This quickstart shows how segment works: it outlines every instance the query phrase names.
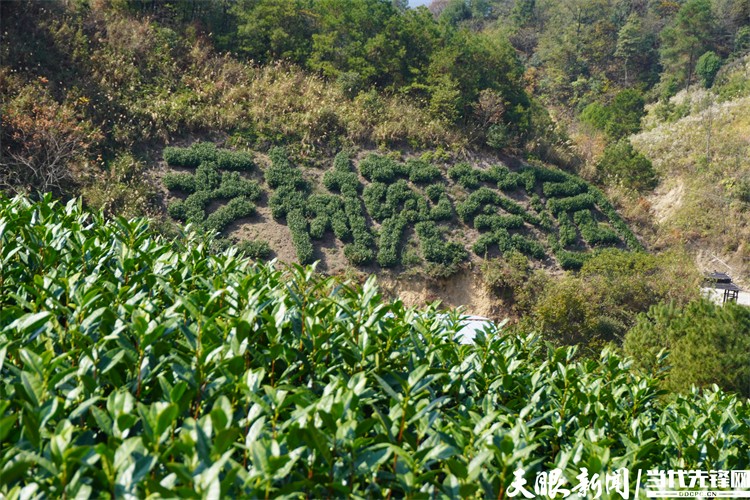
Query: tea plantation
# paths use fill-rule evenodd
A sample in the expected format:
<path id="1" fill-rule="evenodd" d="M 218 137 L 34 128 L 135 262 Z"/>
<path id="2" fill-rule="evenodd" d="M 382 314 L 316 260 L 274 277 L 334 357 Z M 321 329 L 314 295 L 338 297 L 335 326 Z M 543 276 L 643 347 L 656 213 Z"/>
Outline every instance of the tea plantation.
<path id="1" fill-rule="evenodd" d="M 150 233 L 146 220 L 106 220 L 73 202 L 63 205 L 48 197 L 37 203 L 21 197 L 0 200 L 0 494 L 3 498 L 116 497 L 123 498 L 198 497 L 444 497 L 504 498 L 518 467 L 532 485 L 537 471 L 559 467 L 571 482 L 584 466 L 592 474 L 621 469 L 747 469 L 749 464 L 748 403 L 715 389 L 683 395 L 664 395 L 656 379 L 631 373 L 629 361 L 606 351 L 598 361 L 575 359 L 573 349 L 553 349 L 533 336 L 519 337 L 492 330 L 471 346 L 455 343 L 455 322 L 432 309 L 414 310 L 382 300 L 373 279 L 360 288 L 317 275 L 309 268 L 276 269 L 238 257 L 234 251 L 211 255 L 205 240 L 194 234 L 172 243 Z M 344 217 L 355 256 L 389 259 L 392 243 L 378 245 L 361 230 L 362 207 L 351 202 L 359 189 L 346 162 L 340 161 L 327 184 L 343 193 L 317 205 L 298 205 L 291 196 L 278 200 L 278 208 L 309 237 L 313 222 L 307 207 Z M 418 222 L 419 238 L 436 241 L 436 222 L 409 183 L 401 192 L 374 198 L 392 235 L 407 221 Z M 575 210 L 565 224 L 592 224 L 576 213 L 598 202 L 591 192 L 548 201 L 545 209 L 556 216 Z M 546 213 L 520 211 L 485 221 L 496 245 L 522 216 L 525 223 Z M 299 178 L 265 172 L 275 191 L 305 192 L 306 184 Z M 459 211 L 468 221 L 485 212 L 472 208 L 508 203 L 483 193 Z M 435 250 L 437 258 L 460 253 L 450 242 Z M 330 217 L 330 227 L 344 236 L 347 232 Z M 210 189 L 222 189 L 223 172 Z M 573 194 L 577 187 L 549 188 Z M 433 177 L 426 167 L 415 178 Z M 542 182 L 566 183 L 561 177 Z M 469 183 L 476 172 L 466 169 Z M 290 169 L 278 159 L 275 167 Z"/>
<path id="2" fill-rule="evenodd" d="M 513 171 L 502 164 L 480 169 L 467 163 L 438 166 L 424 159 L 397 160 L 390 156 L 371 153 L 356 162 L 345 153 L 337 155 L 330 169 L 325 171 L 320 185 L 289 159 L 284 149 L 276 148 L 269 153 L 270 164 L 263 172 L 265 187 L 242 176 L 238 172 L 256 169 L 251 153 L 217 149 L 212 143 L 197 143 L 188 148 L 165 148 L 164 159 L 169 166 L 195 169 L 194 173 L 172 172 L 164 177 L 165 185 L 176 194 L 188 195 L 184 200 L 177 199 L 168 206 L 168 213 L 179 221 L 196 223 L 209 233 L 220 232 L 237 219 L 251 216 L 263 188 L 268 191 L 268 204 L 273 218 L 288 225 L 298 261 L 305 265 L 314 261 L 315 243 L 329 233 L 343 244 L 343 252 L 350 264 L 358 266 L 376 262 L 382 269 L 400 266 L 406 241 L 414 233 L 423 261 L 445 265 L 455 265 L 470 258 L 470 251 L 479 258 L 516 250 L 542 262 L 553 257 L 562 269 L 579 269 L 591 248 L 613 246 L 641 249 L 639 242 L 600 191 L 572 174 L 544 167 L 527 165 Z M 215 200 L 225 200 L 225 204 L 210 214 L 205 209 Z"/>

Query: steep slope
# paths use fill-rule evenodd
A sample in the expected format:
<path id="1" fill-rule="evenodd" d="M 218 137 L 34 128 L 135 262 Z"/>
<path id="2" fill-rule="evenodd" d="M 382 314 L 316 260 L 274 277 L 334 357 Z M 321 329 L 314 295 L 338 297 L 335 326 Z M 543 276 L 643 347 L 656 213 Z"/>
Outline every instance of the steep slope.
<path id="1" fill-rule="evenodd" d="M 750 112 L 750 88 L 750 57 L 746 57 L 720 75 L 715 86 L 710 91 L 694 89 L 678 94 L 668 104 L 660 103 L 650 107 L 645 123 L 647 130 L 631 138 L 633 145 L 651 159 L 662 180 L 651 200 L 655 226 L 657 230 L 654 243 L 660 246 L 688 243 L 696 250 L 698 265 L 705 270 L 728 271 L 746 286 L 750 286 Z"/>

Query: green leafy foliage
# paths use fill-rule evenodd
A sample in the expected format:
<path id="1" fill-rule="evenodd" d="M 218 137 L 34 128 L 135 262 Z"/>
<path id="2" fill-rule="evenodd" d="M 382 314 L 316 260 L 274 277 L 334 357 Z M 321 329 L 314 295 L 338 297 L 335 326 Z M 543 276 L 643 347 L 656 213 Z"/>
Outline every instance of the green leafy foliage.
<path id="1" fill-rule="evenodd" d="M 587 243 L 592 246 L 605 245 L 614 245 L 620 242 L 617 234 L 606 226 L 596 221 L 590 210 L 582 210 L 574 213 L 573 219 L 580 230 L 582 236 Z"/>
<path id="2" fill-rule="evenodd" d="M 184 200 L 174 200 L 167 207 L 167 214 L 177 220 L 196 224 L 209 233 L 221 232 L 233 222 L 238 219 L 255 214 L 255 206 L 252 202 L 257 201 L 261 194 L 261 188 L 256 182 L 245 179 L 237 172 L 221 172 L 216 162 L 217 158 L 230 168 L 239 169 L 236 164 L 228 163 L 227 158 L 245 158 L 242 153 L 237 153 L 225 150 L 219 150 L 211 143 L 195 143 L 189 148 L 164 148 L 164 159 L 172 166 L 188 167 L 198 163 L 194 174 L 180 172 L 166 174 L 163 179 L 166 188 L 191 194 Z M 227 204 L 220 207 L 207 216 L 206 211 L 210 203 L 217 200 L 228 200 Z"/>
<path id="3" fill-rule="evenodd" d="M 243 240 L 236 243 L 235 245 L 241 255 L 256 260 L 267 260 L 274 253 L 270 247 L 268 242 L 263 240 Z"/>
<path id="4" fill-rule="evenodd" d="M 398 214 L 397 216 L 387 218 L 383 222 L 380 229 L 379 248 L 377 256 L 377 261 L 380 266 L 385 268 L 394 267 L 400 263 L 400 255 L 402 234 L 407 225 L 407 220 Z"/>
<path id="5" fill-rule="evenodd" d="M 275 147 L 269 152 L 269 156 L 272 162 L 271 166 L 266 169 L 264 175 L 267 184 L 274 189 L 284 186 L 290 187 L 298 191 L 305 192 L 309 191 L 310 187 L 309 182 L 305 180 L 300 169 L 295 167 L 290 161 L 286 149 L 279 147 Z"/>
<path id="6" fill-rule="evenodd" d="M 610 184 L 619 184 L 625 187 L 641 191 L 653 189 L 657 185 L 658 181 L 655 171 L 650 160 L 634 149 L 627 139 L 608 145 L 602 157 L 597 165 L 597 172 L 601 179 Z"/>
<path id="7" fill-rule="evenodd" d="M 575 360 L 575 349 L 549 347 L 533 336 L 509 335 L 495 327 L 478 336 L 475 347 L 456 343 L 457 318 L 383 301 L 372 279 L 359 289 L 297 266 L 285 272 L 227 253 L 211 254 L 206 243 L 192 234 L 178 246 L 150 234 L 145 220 L 112 220 L 83 212 L 75 202 L 64 206 L 48 198 L 37 204 L 22 198 L 0 200 L 0 260 L 5 264 L 0 289 L 0 421 L 1 495 L 16 498 L 24 487 L 44 496 L 162 496 L 271 497 L 294 491 L 314 497 L 412 495 L 497 497 L 506 491 L 518 466 L 530 475 L 559 466 L 568 480 L 573 482 L 581 464 L 598 463 L 601 471 L 644 468 L 747 469 L 748 436 L 741 423 L 750 418 L 747 402 L 714 388 L 663 399 L 658 379 L 632 373 L 629 360 L 606 350 L 599 360 Z M 700 454 L 694 443 L 701 442 L 709 451 Z"/>
<path id="8" fill-rule="evenodd" d="M 547 208 L 556 216 L 564 212 L 570 212 L 593 208 L 596 202 L 594 197 L 588 193 L 584 193 L 579 195 L 564 198 L 560 198 L 548 200 Z"/>
<path id="9" fill-rule="evenodd" d="M 577 233 L 576 228 L 571 219 L 570 215 L 567 213 L 561 213 L 558 217 L 559 239 L 559 244 L 561 248 L 564 248 L 574 244 L 577 240 Z"/>
<path id="10" fill-rule="evenodd" d="M 478 187 L 481 179 L 479 170 L 474 168 L 469 163 L 459 163 L 448 168 L 448 177 L 453 180 L 466 189 L 473 189 Z"/>
<path id="11" fill-rule="evenodd" d="M 635 323 L 639 314 L 647 312 L 652 305 L 671 300 L 683 305 L 697 297 L 700 278 L 688 255 L 681 253 L 668 253 L 653 255 L 642 252 L 630 252 L 610 248 L 587 254 L 559 251 L 555 254 L 559 262 L 566 258 L 584 258 L 578 275 L 571 275 L 562 280 L 548 282 L 532 310 L 533 324 L 539 325 L 551 341 L 567 345 L 582 345 L 597 353 L 608 342 L 621 344 L 626 333 Z"/>
<path id="12" fill-rule="evenodd" d="M 568 181 L 555 183 L 551 182 L 543 182 L 543 192 L 546 197 L 568 197 L 580 194 L 586 190 L 586 185 L 581 182 L 577 182 L 573 180 L 566 180 Z"/>
<path id="13" fill-rule="evenodd" d="M 704 387 L 716 384 L 725 389 L 737 392 L 746 397 L 750 394 L 750 365 L 748 357 L 750 338 L 746 335 L 750 328 L 750 309 L 731 303 L 721 306 L 704 300 L 691 302 L 683 307 L 667 304 L 655 305 L 646 313 L 642 313 L 631 330 L 626 335 L 624 349 L 637 360 L 635 365 L 644 370 L 657 370 L 659 356 L 664 349 L 669 350 L 667 384 L 671 390 L 686 392 L 693 385 Z"/>
<path id="14" fill-rule="evenodd" d="M 308 230 L 308 224 L 301 210 L 295 209 L 288 213 L 286 217 L 288 226 L 290 230 L 292 238 L 292 242 L 295 248 L 300 263 L 307 264 L 312 263 L 313 255 L 314 251 L 310 237 L 310 233 Z"/>
<path id="15" fill-rule="evenodd" d="M 196 187 L 194 175 L 185 173 L 169 173 L 164 175 L 163 180 L 165 187 L 170 190 L 176 190 L 188 193 L 193 193 Z"/>
<path id="16" fill-rule="evenodd" d="M 359 170 L 365 178 L 371 181 L 389 183 L 401 176 L 409 175 L 409 169 L 404 165 L 388 157 L 378 155 L 371 153 L 359 163 Z"/>
<path id="17" fill-rule="evenodd" d="M 722 65 L 723 61 L 714 51 L 708 51 L 699 58 L 696 64 L 696 73 L 701 80 L 705 88 L 709 88 L 713 86 L 714 80 Z"/>
<path id="18" fill-rule="evenodd" d="M 468 258 L 468 253 L 462 245 L 456 242 L 452 242 L 446 243 L 443 239 L 438 226 L 431 221 L 416 223 L 415 230 L 420 240 L 420 247 L 425 261 L 448 265 L 457 264 Z"/>
<path id="19" fill-rule="evenodd" d="M 622 239 L 632 246 L 635 239 L 602 194 L 577 177 L 562 171 L 531 165 L 512 171 L 504 165 L 476 168 L 467 163 L 455 164 L 448 169 L 448 176 L 454 183 L 442 183 L 440 169 L 433 165 L 429 157 L 400 163 L 391 156 L 368 154 L 357 166 L 363 177 L 376 180 L 361 182 L 348 152 L 341 152 L 334 158 L 333 167 L 322 174 L 322 184 L 331 194 L 321 194 L 292 162 L 286 149 L 274 147 L 269 154 L 272 162 L 263 175 L 273 191 L 269 197 L 269 208 L 274 219 L 288 222 L 290 212 L 296 212 L 293 234 L 295 248 L 310 260 L 314 252 L 310 247 L 313 240 L 321 240 L 328 231 L 344 244 L 344 255 L 352 265 L 368 264 L 377 254 L 387 268 L 400 264 L 400 248 L 402 235 L 407 228 L 425 222 L 432 223 L 420 225 L 424 241 L 436 242 L 437 222 L 447 222 L 450 229 L 455 229 L 454 212 L 461 222 L 485 233 L 470 246 L 481 257 L 496 248 L 501 254 L 515 250 L 536 259 L 544 259 L 550 249 L 565 269 L 579 269 L 585 254 L 565 252 L 578 241 L 576 229 L 569 214 L 603 205 L 613 229 L 582 214 L 577 215 L 576 223 L 580 225 L 584 242 L 591 246 L 618 245 Z M 182 173 L 174 174 L 173 187 L 180 185 L 210 186 L 213 190 L 194 192 L 184 201 L 176 201 L 168 208 L 170 216 L 185 222 L 204 223 L 207 207 L 216 199 L 246 198 L 251 201 L 260 197 L 260 188 L 236 172 L 221 172 L 216 162 L 200 163 L 194 178 Z M 441 240 L 434 250 L 421 250 L 426 263 L 454 267 L 463 244 Z M 225 209 L 210 217 L 204 227 L 211 231 L 225 228 L 234 220 L 252 212 L 247 205 L 241 210 Z M 551 238 L 548 246 L 536 240 L 539 232 L 549 234 L 556 229 L 551 213 L 556 214 L 559 222 L 559 237 Z M 478 186 L 454 207 L 455 184 L 467 186 Z M 368 221 L 368 215 L 386 229 L 380 231 L 378 244 Z M 524 232 L 527 224 L 536 227 L 532 232 Z M 434 275 L 448 272 L 434 268 Z M 527 194 L 516 192 L 522 187 Z M 503 193 L 503 189 L 517 193 Z"/>
<path id="20" fill-rule="evenodd" d="M 411 159 L 405 163 L 405 168 L 409 173 L 409 178 L 411 182 L 422 184 L 430 183 L 439 180 L 441 177 L 441 172 L 438 167 L 423 160 Z"/>
<path id="21" fill-rule="evenodd" d="M 196 168 L 204 162 L 212 162 L 216 161 L 217 155 L 217 149 L 214 143 L 195 143 L 188 148 L 174 147 L 168 147 L 164 148 L 163 155 L 164 160 L 169 166 L 178 167 Z"/>
<path id="22" fill-rule="evenodd" d="M 203 227 L 207 232 L 212 233 L 221 232 L 231 223 L 238 219 L 251 216 L 255 213 L 255 205 L 247 199 L 243 197 L 237 197 L 232 199 L 225 205 L 219 208 L 208 216 L 204 222 Z"/>

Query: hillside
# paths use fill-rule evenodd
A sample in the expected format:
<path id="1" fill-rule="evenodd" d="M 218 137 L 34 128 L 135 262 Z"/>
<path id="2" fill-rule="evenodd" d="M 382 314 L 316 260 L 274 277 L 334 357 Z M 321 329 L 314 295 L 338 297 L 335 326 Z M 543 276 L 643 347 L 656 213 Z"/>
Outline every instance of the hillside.
<path id="1" fill-rule="evenodd" d="M 744 286 L 750 286 L 750 171 L 750 90 L 750 58 L 746 57 L 721 71 L 712 89 L 693 89 L 679 93 L 668 101 L 654 104 L 644 119 L 645 130 L 631 138 L 632 143 L 652 161 L 662 180 L 650 201 L 654 215 L 655 232 L 652 243 L 658 247 L 688 243 L 696 252 L 699 266 L 706 271 L 717 270 L 728 272 Z"/>
<path id="2" fill-rule="evenodd" d="M 211 234 L 220 230 L 240 240 L 272 240 L 271 255 L 305 264 L 319 259 L 322 271 L 340 273 L 348 266 L 358 266 L 370 270 L 393 268 L 399 270 L 426 268 L 433 274 L 451 275 L 459 264 L 517 251 L 549 268 L 579 269 L 591 248 L 611 246 L 638 249 L 640 245 L 599 189 L 564 171 L 507 160 L 516 167 L 505 166 L 498 158 L 494 164 L 474 166 L 468 162 L 450 162 L 428 153 L 402 160 L 401 155 L 364 152 L 353 158 L 348 153 L 339 153 L 329 166 L 307 167 L 293 164 L 283 149 L 273 149 L 268 156 L 218 148 L 212 143 L 196 143 L 188 148 L 167 148 L 163 153 L 168 170 L 162 178 L 170 193 L 166 211 L 178 221 L 195 223 Z"/>
<path id="3" fill-rule="evenodd" d="M 585 465 L 590 474 L 610 475 L 649 467 L 736 470 L 748 467 L 747 402 L 715 389 L 664 398 L 659 379 L 631 372 L 631 361 L 607 350 L 597 361 L 575 358 L 575 348 L 552 348 L 533 336 L 490 331 L 473 345 L 457 344 L 455 320 L 431 309 L 406 309 L 401 302 L 383 301 L 373 278 L 360 288 L 300 267 L 282 271 L 227 253 L 210 255 L 207 243 L 195 234 L 179 245 L 151 233 L 146 220 L 107 219 L 86 212 L 74 201 L 64 205 L 47 197 L 39 202 L 0 196 L 0 378 L 0 495 L 7 497 L 116 497 L 183 496 L 232 497 L 428 496 L 504 498 L 519 468 L 531 486 L 536 473 L 559 467 L 571 487 Z M 635 491 L 636 478 L 628 476 L 628 493 Z"/>
<path id="4" fill-rule="evenodd" d="M 722 475 L 750 469 L 750 307 L 702 298 L 703 270 L 727 271 L 740 284 L 750 288 L 750 8 L 748 0 L 434 0 L 415 9 L 403 0 L 0 0 L 0 499 L 60 498 L 515 498 L 524 486 L 538 497 L 627 498 L 653 497 L 654 470 L 701 481 L 670 496 L 729 496 Z M 487 330 L 464 346 L 457 333 L 462 314 L 483 315 Z M 697 491 L 707 476 L 720 491 Z"/>

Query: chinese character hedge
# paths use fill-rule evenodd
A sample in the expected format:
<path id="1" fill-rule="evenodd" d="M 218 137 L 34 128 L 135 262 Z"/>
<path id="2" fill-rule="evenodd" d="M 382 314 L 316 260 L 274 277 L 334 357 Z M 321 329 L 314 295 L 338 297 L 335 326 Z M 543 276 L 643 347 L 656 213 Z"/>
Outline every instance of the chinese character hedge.
<path id="1" fill-rule="evenodd" d="M 674 397 L 659 392 L 657 380 L 632 375 L 626 361 L 609 352 L 599 360 L 573 360 L 573 350 L 553 349 L 533 337 L 513 337 L 498 331 L 470 346 L 454 343 L 455 322 L 431 310 L 406 310 L 402 304 L 382 302 L 373 280 L 358 289 L 299 267 L 281 271 L 228 254 L 212 255 L 196 236 L 175 244 L 151 235 L 145 220 L 104 220 L 72 202 L 64 206 L 47 198 L 37 203 L 19 198 L 0 200 L 0 496 L 8 498 L 80 497 L 272 497 L 391 496 L 503 497 L 517 467 L 524 467 L 530 481 L 536 471 L 559 467 L 572 480 L 583 465 L 591 472 L 627 468 L 747 469 L 749 411 L 745 402 L 717 390 Z"/>

